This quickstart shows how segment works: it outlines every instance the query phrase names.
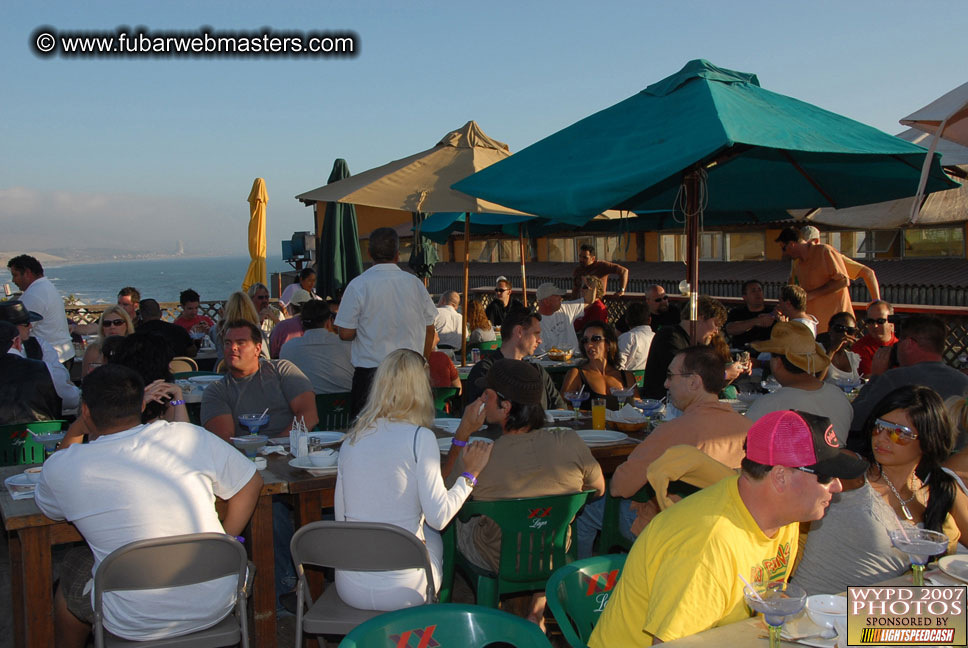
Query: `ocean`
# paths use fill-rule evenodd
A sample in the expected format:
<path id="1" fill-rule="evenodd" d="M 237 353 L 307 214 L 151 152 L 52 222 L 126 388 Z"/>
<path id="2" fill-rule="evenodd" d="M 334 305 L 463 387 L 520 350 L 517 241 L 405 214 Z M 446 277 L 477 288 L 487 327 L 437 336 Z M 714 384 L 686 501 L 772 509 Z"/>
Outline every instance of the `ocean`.
<path id="1" fill-rule="evenodd" d="M 225 300 L 232 292 L 239 290 L 249 264 L 249 257 L 175 257 L 160 259 L 129 260 L 46 267 L 45 274 L 54 284 L 63 297 L 74 295 L 80 302 L 88 304 L 115 303 L 120 288 L 132 285 L 140 291 L 142 298 L 153 298 L 160 302 L 177 302 L 180 291 L 191 288 L 198 292 L 203 301 Z M 293 269 L 281 259 L 267 259 L 267 280 L 274 273 Z M 11 289 L 17 290 L 11 281 Z M 4 281 L 10 282 L 9 274 Z"/>

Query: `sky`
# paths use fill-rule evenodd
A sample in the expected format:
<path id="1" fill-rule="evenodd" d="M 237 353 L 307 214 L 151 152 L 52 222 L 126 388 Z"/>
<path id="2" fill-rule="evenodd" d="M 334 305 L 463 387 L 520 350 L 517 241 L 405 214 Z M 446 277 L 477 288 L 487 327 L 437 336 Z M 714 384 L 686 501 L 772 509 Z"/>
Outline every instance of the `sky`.
<path id="1" fill-rule="evenodd" d="M 566 0 L 489 1 L 359 0 L 296 2 L 141 0 L 73 2 L 5 0 L 0 32 L 0 251 L 70 247 L 170 251 L 181 238 L 189 254 L 245 254 L 249 191 L 256 176 L 265 178 L 268 192 L 268 251 L 274 256 L 295 230 L 313 230 L 311 210 L 293 196 L 325 184 L 336 158 L 344 157 L 356 173 L 432 147 L 446 134 L 473 118 L 490 137 L 509 143 L 512 153 L 677 71 L 689 60 L 702 57 L 721 67 L 757 74 L 762 87 L 807 101 L 894 134 L 903 130 L 897 120 L 964 82 L 957 64 L 968 22 L 965 12 L 951 13 L 951 3 L 877 1 L 618 0 L 597 3 Z M 74 58 L 37 56 L 32 45 L 40 26 L 52 26 L 58 33 L 144 27 L 153 33 L 195 31 L 207 25 L 216 31 L 353 32 L 357 54 L 350 57 L 162 57 Z"/>

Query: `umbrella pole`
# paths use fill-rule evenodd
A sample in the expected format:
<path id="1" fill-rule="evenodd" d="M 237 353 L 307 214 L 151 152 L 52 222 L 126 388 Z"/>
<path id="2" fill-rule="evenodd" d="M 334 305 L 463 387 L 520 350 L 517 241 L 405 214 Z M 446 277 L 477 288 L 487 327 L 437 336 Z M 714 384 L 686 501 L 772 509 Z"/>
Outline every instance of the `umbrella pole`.
<path id="1" fill-rule="evenodd" d="M 684 187 L 686 195 L 687 241 L 687 278 L 690 290 L 689 303 L 690 335 L 694 344 L 699 342 L 696 338 L 697 316 L 699 241 L 699 179 L 697 171 L 693 170 L 684 176 Z"/>
<path id="2" fill-rule="evenodd" d="M 464 256 L 463 279 L 463 298 L 464 300 L 462 312 L 462 329 L 465 333 L 462 337 L 461 352 L 461 367 L 466 366 L 467 362 L 467 314 L 469 306 L 469 250 L 470 228 L 470 213 L 465 213 L 464 238 Z"/>
<path id="3" fill-rule="evenodd" d="M 525 309 L 528 305 L 526 276 L 525 263 L 525 250 L 526 248 L 524 238 L 524 225 L 523 223 L 519 225 L 520 262 L 521 270 L 522 284 L 523 304 Z"/>

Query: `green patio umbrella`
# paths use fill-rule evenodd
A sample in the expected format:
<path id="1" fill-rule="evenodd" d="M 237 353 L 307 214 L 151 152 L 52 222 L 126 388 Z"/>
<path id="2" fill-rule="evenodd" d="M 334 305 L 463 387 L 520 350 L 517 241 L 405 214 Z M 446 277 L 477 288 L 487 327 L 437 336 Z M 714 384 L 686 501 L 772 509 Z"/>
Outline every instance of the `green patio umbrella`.
<path id="1" fill-rule="evenodd" d="M 693 60 L 680 71 L 625 100 L 588 117 L 453 185 L 457 190 L 528 213 L 554 214 L 557 220 L 581 225 L 608 207 L 635 211 L 672 210 L 679 201 L 689 224 L 689 281 L 694 288 L 698 280 L 698 223 L 705 211 L 705 225 L 717 225 L 717 215 L 749 211 L 781 215 L 785 209 L 833 206 L 839 208 L 905 197 L 917 186 L 925 149 L 808 103 L 761 88 L 756 75 L 719 68 L 704 60 Z M 931 192 L 958 186 L 945 175 L 935 155 L 926 188 Z"/>
<path id="2" fill-rule="evenodd" d="M 317 244 L 317 280 L 316 291 L 319 296 L 338 298 L 351 280 L 363 272 L 362 256 L 359 243 L 355 205 L 327 201 L 322 231 Z M 328 184 L 351 176 L 346 161 L 340 158 L 335 160 Z"/>
<path id="3" fill-rule="evenodd" d="M 422 234 L 422 224 L 427 220 L 427 214 L 420 212 L 413 212 L 412 215 L 414 236 L 408 265 L 413 271 L 415 275 L 426 282 L 432 275 L 434 265 L 440 260 L 433 244 L 434 240 Z"/>

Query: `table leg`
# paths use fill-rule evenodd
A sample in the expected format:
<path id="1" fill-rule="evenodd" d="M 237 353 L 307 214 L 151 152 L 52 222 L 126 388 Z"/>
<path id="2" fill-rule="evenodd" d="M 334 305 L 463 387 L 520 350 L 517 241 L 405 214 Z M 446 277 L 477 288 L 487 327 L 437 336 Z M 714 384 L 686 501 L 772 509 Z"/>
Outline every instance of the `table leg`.
<path id="1" fill-rule="evenodd" d="M 256 574 L 250 606 L 250 622 L 253 638 L 253 645 L 257 648 L 273 648 L 276 644 L 276 631 L 273 534 L 272 521 L 272 495 L 261 495 L 258 500 L 247 530 L 249 541 L 249 557 L 256 566 Z"/>
<path id="2" fill-rule="evenodd" d="M 24 528 L 18 531 L 20 545 L 17 550 L 22 570 L 15 576 L 12 568 L 11 577 L 20 581 L 22 595 L 20 617 L 23 630 L 23 645 L 32 648 L 54 647 L 54 627 L 52 569 L 50 526 Z M 15 552 L 11 545 L 11 561 Z M 16 598 L 12 581 L 12 595 Z M 15 612 L 18 603 L 14 602 Z"/>
<path id="3" fill-rule="evenodd" d="M 21 542 L 17 533 L 9 533 L 7 537 L 10 581 L 10 586 L 14 642 L 14 646 L 20 647 L 25 646 L 24 626 L 23 571 Z"/>

